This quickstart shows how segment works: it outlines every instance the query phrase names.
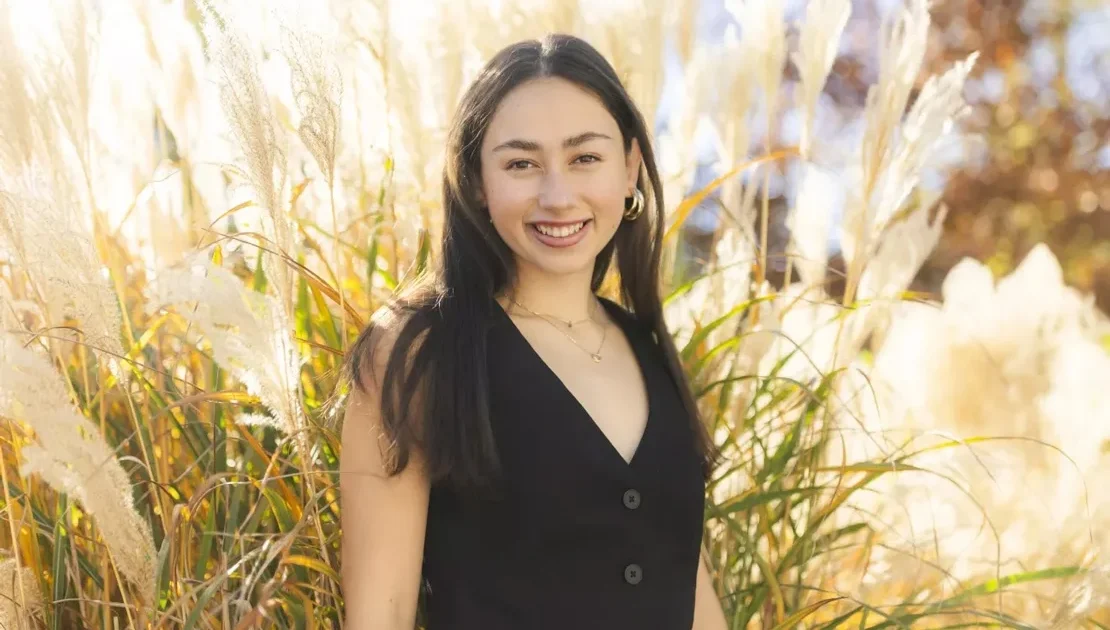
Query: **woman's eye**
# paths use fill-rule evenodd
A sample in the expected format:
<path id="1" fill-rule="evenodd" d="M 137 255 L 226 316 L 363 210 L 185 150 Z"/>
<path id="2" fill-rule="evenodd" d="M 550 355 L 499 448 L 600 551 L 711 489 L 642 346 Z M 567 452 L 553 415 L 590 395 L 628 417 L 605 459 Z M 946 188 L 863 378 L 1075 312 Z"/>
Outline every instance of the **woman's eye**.
<path id="1" fill-rule="evenodd" d="M 506 167 L 507 170 L 525 170 L 531 166 L 530 162 L 526 160 L 515 160 L 508 163 Z M 601 161 L 599 156 L 591 154 L 586 154 L 579 157 L 574 161 L 578 163 L 589 164 Z"/>

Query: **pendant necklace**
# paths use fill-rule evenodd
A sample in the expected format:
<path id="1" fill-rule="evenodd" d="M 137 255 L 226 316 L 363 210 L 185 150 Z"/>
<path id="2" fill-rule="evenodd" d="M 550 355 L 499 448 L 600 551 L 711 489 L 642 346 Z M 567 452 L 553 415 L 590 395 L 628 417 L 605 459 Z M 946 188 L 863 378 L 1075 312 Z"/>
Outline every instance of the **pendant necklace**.
<path id="1" fill-rule="evenodd" d="M 591 317 L 576 322 L 558 318 L 554 316 L 538 313 L 520 304 L 510 297 L 509 301 L 516 306 L 533 315 L 542 319 L 551 325 L 570 340 L 574 345 L 591 356 L 592 360 L 596 363 L 600 363 L 602 359 L 601 353 L 607 334 L 608 328 L 607 324 L 602 326 L 603 333 L 602 338 L 597 350 L 593 352 L 583 347 L 577 340 L 561 327 L 552 322 L 549 318 L 555 319 L 569 328 L 588 321 L 593 321 Z"/>

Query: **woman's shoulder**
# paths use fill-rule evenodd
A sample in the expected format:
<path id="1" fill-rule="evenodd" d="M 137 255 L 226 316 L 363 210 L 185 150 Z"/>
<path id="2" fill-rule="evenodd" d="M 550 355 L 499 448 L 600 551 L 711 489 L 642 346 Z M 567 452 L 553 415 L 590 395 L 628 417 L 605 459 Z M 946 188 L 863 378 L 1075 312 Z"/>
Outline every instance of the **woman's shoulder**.
<path id="1" fill-rule="evenodd" d="M 350 349 L 346 360 L 348 373 L 359 386 L 380 386 L 388 369 L 396 365 L 405 365 L 412 360 L 428 334 L 428 318 L 425 309 L 401 301 L 389 301 L 378 307 L 371 315 L 360 335 Z M 398 349 L 406 355 L 405 361 L 396 364 L 391 360 Z"/>
<path id="2" fill-rule="evenodd" d="M 380 306 L 371 316 L 367 326 L 375 342 L 375 347 L 385 346 L 390 347 L 394 346 L 403 332 L 408 330 L 414 333 L 422 332 L 426 327 L 425 323 L 427 319 L 424 309 L 409 304 L 397 302 L 388 302 Z"/>

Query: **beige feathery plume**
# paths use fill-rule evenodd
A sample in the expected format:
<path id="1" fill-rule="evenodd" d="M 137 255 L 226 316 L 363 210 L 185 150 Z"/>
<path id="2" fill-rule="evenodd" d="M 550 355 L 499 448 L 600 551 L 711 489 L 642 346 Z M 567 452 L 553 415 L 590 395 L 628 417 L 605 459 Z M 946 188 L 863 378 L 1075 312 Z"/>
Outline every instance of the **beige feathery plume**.
<path id="1" fill-rule="evenodd" d="M 49 326 L 62 326 L 68 317 L 77 320 L 84 335 L 83 339 L 91 348 L 109 353 L 104 359 L 117 377 L 123 373 L 115 357 L 124 355 L 121 339 L 121 317 L 119 303 L 111 283 L 101 272 L 102 267 L 88 230 L 81 216 L 76 195 L 67 187 L 46 184 L 46 179 L 28 172 L 9 190 L 0 189 L 0 248 L 7 249 L 35 287 Z"/>
<path id="2" fill-rule="evenodd" d="M 382 67 L 390 125 L 392 142 L 390 149 L 397 158 L 395 176 L 398 197 L 392 207 L 393 215 L 389 228 L 400 251 L 415 252 L 419 246 L 420 230 L 431 226 L 431 213 L 425 210 L 434 206 L 430 201 L 439 197 L 438 187 L 434 183 L 439 175 L 435 165 L 442 165 L 442 141 L 445 124 L 438 129 L 430 128 L 422 113 L 434 90 L 435 80 L 426 78 L 441 76 L 433 58 L 422 63 L 420 57 L 413 55 L 391 54 L 384 60 Z M 391 30 L 387 46 L 394 51 L 403 50 L 404 45 Z"/>
<path id="3" fill-rule="evenodd" d="M 95 55 L 95 32 L 98 26 L 86 0 L 55 0 L 49 13 L 49 27 L 24 43 L 29 49 L 9 60 L 6 53 L 4 64 L 12 63 L 18 72 L 12 103 L 0 107 L 0 113 L 9 114 L 5 109 L 32 105 L 30 127 L 21 129 L 12 137 L 31 153 L 24 153 L 23 169 L 34 169 L 38 177 L 50 177 L 49 186 L 68 188 L 79 209 L 87 212 L 95 208 L 92 191 L 95 178 L 90 115 L 92 100 L 92 62 Z M 0 136 L 0 142 L 8 142 L 6 134 Z M 7 175 L 19 176 L 17 170 Z M 5 101 L 9 93 L 5 88 Z"/>
<path id="4" fill-rule="evenodd" d="M 848 205 L 842 235 L 846 260 L 856 261 L 854 266 L 859 270 L 869 262 L 879 245 L 879 237 L 893 219 L 903 208 L 912 190 L 919 184 L 921 172 L 932 158 L 939 143 L 952 133 L 955 121 L 967 109 L 962 94 L 963 86 L 979 54 L 973 53 L 940 76 L 930 77 L 901 126 L 887 135 L 891 145 L 878 173 L 871 174 L 871 184 L 863 190 L 870 192 L 866 199 L 856 199 Z"/>
<path id="5" fill-rule="evenodd" d="M 84 417 L 71 401 L 62 377 L 44 355 L 23 346 L 16 337 L 0 333 L 0 415 L 25 424 L 35 432 L 36 444 L 22 449 L 24 463 L 20 473 L 26 475 L 37 474 L 58 492 L 67 492 L 80 503 L 85 511 L 94 516 L 103 541 L 120 573 L 135 585 L 141 598 L 148 604 L 155 595 L 156 555 L 150 527 L 134 509 L 131 484 L 128 476 L 94 424 Z"/>
<path id="6" fill-rule="evenodd" d="M 750 156 L 752 128 L 771 129 L 785 60 L 786 48 L 782 0 L 732 0 L 725 6 L 743 25 L 740 37 L 731 29 L 726 33 L 721 75 L 723 79 L 722 103 L 717 107 L 713 120 L 721 136 L 722 169 L 735 168 Z M 720 200 L 735 218 L 735 226 L 747 231 L 752 243 L 758 242 L 758 236 L 749 226 L 754 226 L 758 211 L 755 206 L 759 184 L 746 185 L 738 180 L 722 187 Z M 757 85 L 764 92 L 764 122 L 754 127 L 750 123 L 755 110 Z"/>
<path id="7" fill-rule="evenodd" d="M 502 10 L 500 16 L 491 10 L 490 3 L 479 0 L 461 0 L 457 4 L 467 18 L 463 26 L 466 30 L 468 44 L 472 46 L 477 57 L 482 60 L 490 59 L 500 48 L 505 43 L 506 33 L 512 26 L 505 14 L 509 9 L 506 5 L 502 4 Z M 524 38 L 523 32 L 520 39 Z"/>
<path id="8" fill-rule="evenodd" d="M 25 164 L 31 161 L 38 141 L 35 134 L 39 127 L 39 117 L 34 114 L 38 109 L 27 87 L 27 74 L 22 52 L 17 45 L 11 22 L 10 6 L 0 6 L 0 91 L 4 96 L 0 101 L 0 165 L 0 175 L 17 172 Z"/>
<path id="9" fill-rule="evenodd" d="M 634 30 L 631 32 L 640 36 L 627 38 L 638 43 L 631 53 L 634 60 L 634 66 L 628 70 L 627 83 L 629 91 L 641 109 L 649 129 L 656 128 L 657 104 L 662 96 L 665 79 L 665 59 L 657 52 L 665 48 L 668 37 L 669 25 L 673 20 L 666 4 L 661 4 L 648 10 L 635 12 L 640 18 L 640 22 L 630 22 L 622 20 L 621 24 L 631 24 Z"/>
<path id="10" fill-rule="evenodd" d="M 577 30 L 584 38 L 593 43 L 610 62 L 634 101 L 640 106 L 648 128 L 655 128 L 656 104 L 661 96 L 664 76 L 664 57 L 658 53 L 665 46 L 669 28 L 669 24 L 673 23 L 673 0 L 661 0 L 649 3 L 612 0 L 581 16 L 582 24 Z"/>
<path id="11" fill-rule="evenodd" d="M 673 19 L 676 27 L 675 40 L 675 48 L 681 64 L 685 66 L 690 62 L 698 36 L 697 22 L 701 7 L 699 2 L 680 2 L 675 8 L 675 13 Z"/>
<path id="12" fill-rule="evenodd" d="M 831 227 L 830 207 L 837 197 L 844 198 L 844 193 L 835 175 L 810 163 L 805 163 L 803 169 L 796 200 L 787 217 L 786 222 L 790 232 L 790 241 L 788 248 L 792 263 L 797 270 L 805 287 L 823 287 L 827 268 L 829 231 Z"/>
<path id="13" fill-rule="evenodd" d="M 727 156 L 726 167 L 746 158 L 749 154 L 750 134 L 749 119 L 754 98 L 754 83 L 751 79 L 754 65 L 758 62 L 758 35 L 746 33 L 738 39 L 732 29 L 726 35 L 723 49 L 712 54 L 708 64 L 720 71 L 724 89 L 716 114 L 715 122 L 723 136 L 724 149 Z"/>
<path id="14" fill-rule="evenodd" d="M 874 257 L 870 261 L 860 281 L 858 297 L 864 300 L 879 298 L 895 299 L 908 287 L 939 241 L 943 231 L 943 224 L 948 209 L 942 205 L 934 216 L 930 216 L 941 195 L 935 192 L 919 192 L 912 208 L 897 219 L 889 223 L 881 238 Z"/>
<path id="15" fill-rule="evenodd" d="M 437 13 L 437 17 L 431 29 L 434 44 L 432 48 L 434 54 L 432 63 L 438 70 L 439 77 L 432 86 L 434 90 L 433 104 L 435 108 L 437 125 L 445 129 L 448 124 L 465 87 L 464 82 L 468 77 L 466 65 L 468 61 L 467 36 L 467 29 L 469 17 L 466 6 L 461 2 L 450 2 L 444 4 Z"/>
<path id="16" fill-rule="evenodd" d="M 340 109 L 343 94 L 343 84 L 333 45 L 328 43 L 336 40 L 329 15 L 316 9 L 311 13 L 304 10 L 306 6 L 299 2 L 294 5 L 285 7 L 282 15 L 274 15 L 281 25 L 282 51 L 290 67 L 293 96 L 301 117 L 298 129 L 298 135 L 323 174 L 328 188 L 328 201 L 335 240 L 334 269 L 337 274 L 342 272 L 342 249 L 339 242 L 341 229 L 335 201 L 337 142 L 342 121 Z M 346 296 L 341 286 L 337 286 L 343 329 L 347 327 Z"/>
<path id="17" fill-rule="evenodd" d="M 1081 580 L 1076 584 L 1070 585 L 1055 614 L 1051 630 L 1069 630 L 1083 627 L 1083 621 L 1089 616 L 1110 606 L 1110 563 L 1103 563 L 1089 568 Z"/>
<path id="18" fill-rule="evenodd" d="M 996 281 L 991 271 L 973 259 L 963 260 L 946 275 L 941 304 L 899 303 L 894 310 L 894 322 L 885 333 L 857 393 L 844 392 L 860 399 L 866 414 L 867 433 L 844 433 L 850 452 L 863 452 L 862 442 L 878 442 L 887 450 L 905 449 L 904 437 L 914 435 L 912 464 L 945 476 L 907 472 L 877 480 L 871 492 L 852 498 L 853 507 L 875 515 L 884 544 L 877 546 L 865 579 L 847 587 L 854 597 L 871 598 L 888 576 L 911 575 L 937 581 L 944 589 L 1035 568 L 1075 565 L 1090 566 L 1099 549 L 1110 549 L 1110 502 L 1098 486 L 1110 469 L 1104 445 L 1110 438 L 1110 425 L 1085 419 L 1110 418 L 1110 398 L 1103 384 L 1110 382 L 1110 356 L 1100 344 L 1110 321 L 1097 311 L 1092 298 L 1066 285 L 1061 267 L 1048 248 L 1040 243 L 1029 252 L 1013 273 Z M 1023 586 L 1021 595 L 1006 600 L 1002 611 L 1035 627 L 1049 627 L 1047 603 L 1059 599 L 1061 580 Z M 1070 581 L 1079 583 L 1062 617 L 1075 619 L 1105 604 L 1106 573 L 1095 572 Z M 981 436 L 1006 436 L 1015 439 L 929 451 L 929 445 Z"/>
<path id="19" fill-rule="evenodd" d="M 251 424 L 270 424 L 292 435 L 303 435 L 305 420 L 300 401 L 299 376 L 303 360 L 292 338 L 292 325 L 274 298 L 248 289 L 232 272 L 199 255 L 196 259 L 163 271 L 148 288 L 148 311 L 153 312 L 164 306 L 189 304 L 190 308 L 181 308 L 180 314 L 194 324 L 211 345 L 215 361 L 244 383 L 249 393 L 258 397 L 273 416 L 264 422 L 264 416 L 248 416 L 243 419 Z"/>
<path id="20" fill-rule="evenodd" d="M 574 2 L 552 2 L 548 0 L 507 0 L 501 3 L 500 11 L 497 37 L 489 42 L 494 44 L 494 50 L 515 40 L 533 38 L 538 39 L 549 33 L 577 33 L 584 17 L 583 13 Z M 490 14 L 490 3 L 478 0 L 472 5 L 474 11 Z M 483 51 L 484 59 L 492 56 Z"/>
<path id="21" fill-rule="evenodd" d="M 806 16 L 799 35 L 799 50 L 792 55 L 792 59 L 798 70 L 801 84 L 802 125 L 799 152 L 804 160 L 810 155 L 812 129 L 818 99 L 834 62 L 843 31 L 848 21 L 851 11 L 851 0 L 811 0 L 806 7 Z"/>
<path id="22" fill-rule="evenodd" d="M 33 286 L 44 326 L 62 326 L 74 318 L 84 334 L 83 341 L 96 350 L 119 379 L 126 375 L 115 357 L 123 356 L 120 309 L 113 287 L 105 276 L 84 217 L 81 195 L 67 166 L 58 138 L 67 136 L 87 177 L 89 165 L 87 152 L 88 80 L 88 42 L 86 6 L 78 0 L 66 1 L 73 11 L 57 25 L 61 52 L 46 52 L 40 67 L 30 67 L 12 39 L 9 8 L 0 9 L 0 88 L 6 97 L 0 100 L 0 192 L 0 249 L 8 251 Z"/>
<path id="23" fill-rule="evenodd" d="M 286 173 L 285 150 L 258 67 L 259 63 L 251 42 L 237 27 L 234 13 L 210 0 L 203 2 L 205 17 L 203 28 L 211 63 L 217 68 L 222 105 L 230 127 L 244 154 L 249 179 L 258 197 L 258 203 L 268 212 L 280 211 L 284 206 L 282 198 Z"/>
<path id="24" fill-rule="evenodd" d="M 0 329 L 9 330 L 18 330 L 26 327 L 26 321 L 42 321 L 41 309 L 36 303 L 13 295 L 12 286 L 9 282 L 0 282 Z"/>
<path id="25" fill-rule="evenodd" d="M 0 628 L 7 630 L 21 630 L 38 627 L 31 620 L 42 607 L 41 594 L 38 583 L 31 569 L 17 566 L 14 558 L 0 562 Z"/>
<path id="26" fill-rule="evenodd" d="M 857 252 L 864 253 L 871 245 L 875 209 L 871 200 L 872 193 L 894 150 L 895 134 L 919 72 L 925 52 L 930 21 L 928 0 L 910 0 L 908 7 L 900 10 L 894 22 L 884 22 L 881 49 L 879 53 L 879 80 L 868 92 L 864 114 L 865 130 L 862 142 L 862 190 L 846 208 L 842 244 L 842 249 L 851 272 L 857 273 L 867 257 L 856 261 Z"/>
<path id="27" fill-rule="evenodd" d="M 665 196 L 669 199 L 681 199 L 692 182 L 697 159 L 695 139 L 699 125 L 704 125 L 704 119 L 714 106 L 711 100 L 721 63 L 719 59 L 722 50 L 715 46 L 700 45 L 694 48 L 691 61 L 684 69 L 681 91 L 685 96 L 677 102 L 669 124 L 671 131 L 660 139 L 661 145 L 658 155 L 661 170 L 667 175 L 664 179 Z"/>
<path id="28" fill-rule="evenodd" d="M 953 124 L 967 109 L 962 93 L 965 82 L 979 54 L 973 53 L 940 76 L 929 77 L 901 126 L 898 141 L 873 194 L 874 212 L 871 218 L 872 236 L 876 237 L 894 215 L 901 209 L 911 192 L 919 183 L 921 171 L 926 167 L 939 143 L 952 132 Z"/>
<path id="29" fill-rule="evenodd" d="M 64 0 L 58 12 L 58 28 L 62 54 L 53 59 L 51 81 L 59 89 L 57 94 L 66 96 L 52 101 L 58 120 L 74 148 L 83 167 L 89 168 L 90 111 L 92 79 L 91 60 L 94 45 L 92 39 L 96 26 L 95 22 L 90 23 L 90 11 L 85 0 Z M 91 172 L 86 171 L 85 175 L 91 177 Z"/>
<path id="30" fill-rule="evenodd" d="M 215 0 L 204 0 L 202 6 L 205 16 L 203 30 L 208 46 L 208 55 L 217 73 L 222 108 L 245 160 L 247 177 L 257 196 L 257 202 L 264 210 L 264 231 L 282 253 L 293 255 L 294 230 L 286 211 L 287 162 L 284 136 L 277 123 L 259 71 L 259 61 L 253 43 L 239 27 L 237 14 L 231 3 Z M 294 300 L 293 275 L 286 262 L 275 256 L 268 256 L 263 259 L 264 269 L 286 315 L 291 317 Z"/>
<path id="31" fill-rule="evenodd" d="M 282 51 L 290 66 L 293 96 L 301 117 L 297 133 L 329 183 L 333 182 L 339 130 L 341 120 L 340 111 L 343 89 L 342 77 L 336 64 L 334 52 L 326 42 L 324 33 L 319 29 L 309 29 L 304 23 L 309 18 L 301 13 L 297 13 L 294 20 L 285 19 L 281 16 L 275 16 L 282 22 L 281 31 Z"/>
<path id="32" fill-rule="evenodd" d="M 866 306 L 854 310 L 846 317 L 834 360 L 837 364 L 830 365 L 828 369 L 839 369 L 840 363 L 857 357 L 868 335 L 875 334 L 877 343 L 889 328 L 891 310 L 897 306 L 902 298 L 902 292 L 907 289 L 933 251 L 942 236 L 947 207 L 941 206 L 934 215 L 930 216 L 940 197 L 938 193 L 919 193 L 916 206 L 897 220 L 891 221 L 881 238 L 876 238 L 877 248 L 860 278 L 857 296 Z"/>
<path id="33" fill-rule="evenodd" d="M 765 112 L 769 117 L 775 112 L 787 54 L 783 0 L 726 0 L 726 9 L 737 19 L 743 30 L 741 37 L 748 41 L 756 60 L 751 67 L 757 83 L 763 90 L 765 97 Z"/>

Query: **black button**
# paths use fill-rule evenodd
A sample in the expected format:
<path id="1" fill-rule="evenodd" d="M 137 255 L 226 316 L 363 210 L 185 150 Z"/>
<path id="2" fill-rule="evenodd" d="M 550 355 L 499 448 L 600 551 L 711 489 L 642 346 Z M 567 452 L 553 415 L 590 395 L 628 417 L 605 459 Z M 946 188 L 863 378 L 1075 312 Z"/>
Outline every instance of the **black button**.
<path id="1" fill-rule="evenodd" d="M 626 566 L 624 572 L 624 577 L 627 583 L 635 585 L 639 583 L 642 579 L 642 568 L 637 564 L 633 563 Z"/>
<path id="2" fill-rule="evenodd" d="M 640 493 L 635 489 L 628 489 L 623 496 L 623 502 L 626 508 L 634 510 L 639 507 L 641 500 Z"/>

